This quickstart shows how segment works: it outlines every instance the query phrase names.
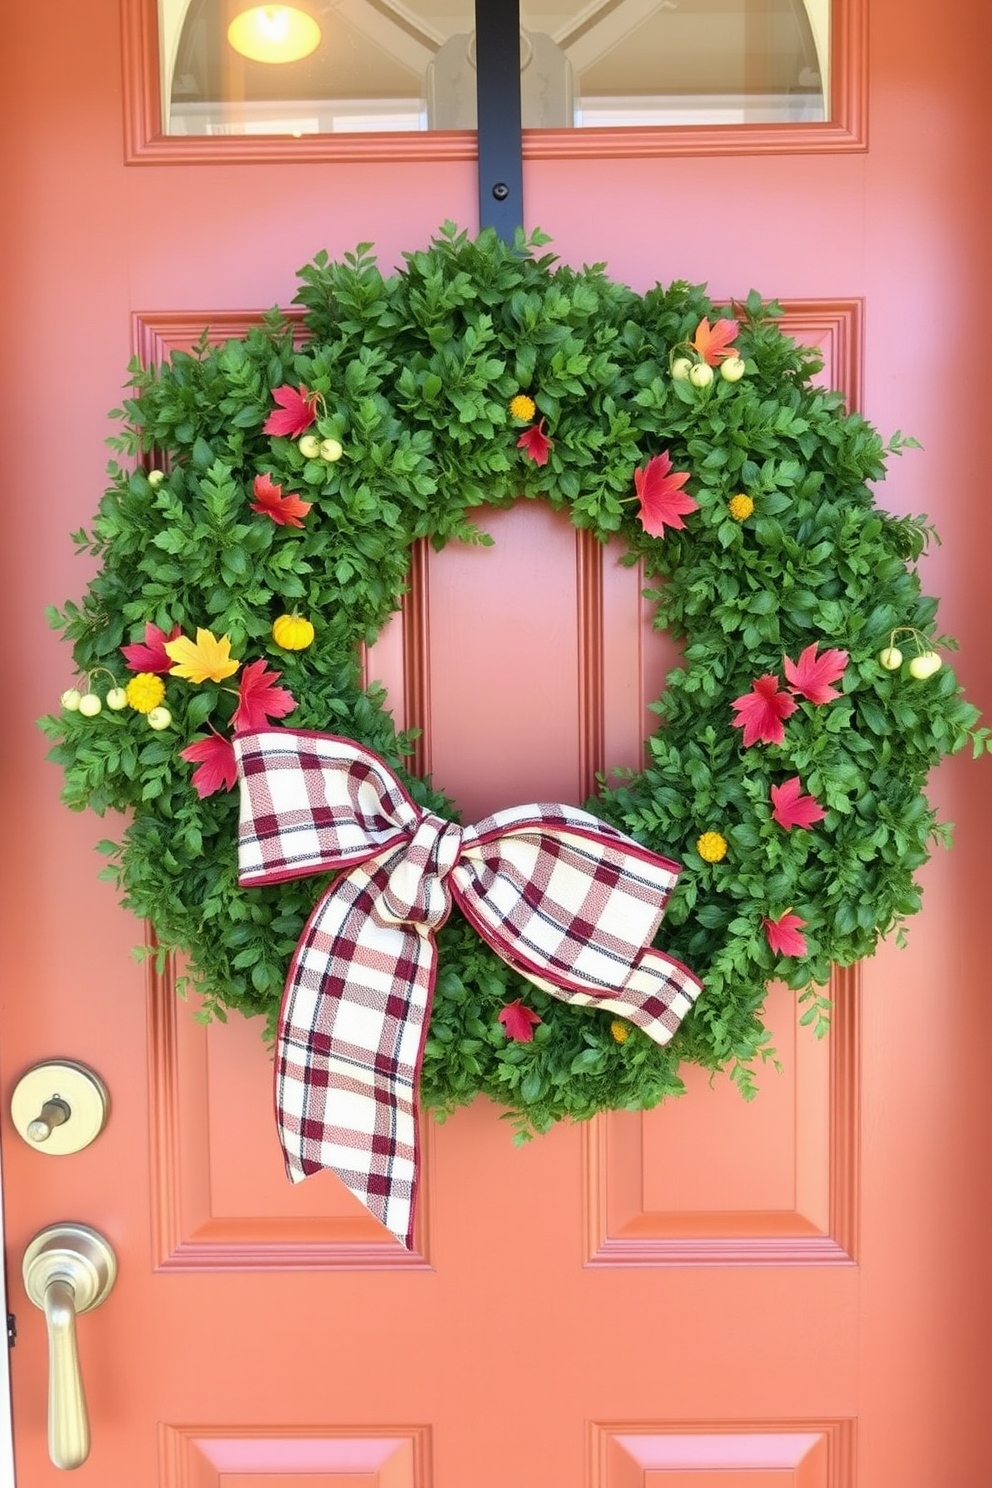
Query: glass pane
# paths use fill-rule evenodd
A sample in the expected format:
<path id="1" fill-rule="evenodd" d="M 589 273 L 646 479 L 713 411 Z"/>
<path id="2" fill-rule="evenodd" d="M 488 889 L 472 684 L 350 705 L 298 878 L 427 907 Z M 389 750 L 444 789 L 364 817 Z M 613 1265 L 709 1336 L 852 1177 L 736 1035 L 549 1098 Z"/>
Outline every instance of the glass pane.
<path id="1" fill-rule="evenodd" d="M 158 0 L 166 134 L 289 134 L 476 128 L 474 0 L 296 0 L 256 6 L 256 0 Z M 830 0 L 594 0 L 583 7 L 572 0 L 525 0 L 521 7 L 521 89 L 524 128 L 561 128 L 824 121 L 826 108 Z M 257 55 L 281 57 L 292 44 L 292 20 L 299 21 L 312 49 L 295 60 L 256 60 Z M 237 17 L 255 7 L 255 13 L 229 32 Z"/>

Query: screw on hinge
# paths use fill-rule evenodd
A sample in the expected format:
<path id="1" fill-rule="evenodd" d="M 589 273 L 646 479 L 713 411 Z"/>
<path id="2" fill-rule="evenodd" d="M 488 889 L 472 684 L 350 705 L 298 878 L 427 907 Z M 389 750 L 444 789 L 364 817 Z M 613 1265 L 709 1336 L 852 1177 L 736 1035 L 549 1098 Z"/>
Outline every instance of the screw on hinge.
<path id="1" fill-rule="evenodd" d="M 17 1323 L 16 1314 L 7 1312 L 7 1332 L 8 1346 L 11 1348 L 16 1345 L 17 1333 Z"/>

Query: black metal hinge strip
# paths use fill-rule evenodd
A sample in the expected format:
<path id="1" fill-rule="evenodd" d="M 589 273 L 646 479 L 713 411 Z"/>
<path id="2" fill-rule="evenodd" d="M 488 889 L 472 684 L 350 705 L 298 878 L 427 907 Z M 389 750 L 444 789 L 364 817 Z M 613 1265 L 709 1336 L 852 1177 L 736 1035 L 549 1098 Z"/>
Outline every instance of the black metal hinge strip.
<path id="1" fill-rule="evenodd" d="M 475 0 L 478 121 L 478 172 L 480 228 L 491 227 L 508 243 L 512 243 L 517 227 L 524 224 L 520 72 L 520 21 L 519 0 Z"/>

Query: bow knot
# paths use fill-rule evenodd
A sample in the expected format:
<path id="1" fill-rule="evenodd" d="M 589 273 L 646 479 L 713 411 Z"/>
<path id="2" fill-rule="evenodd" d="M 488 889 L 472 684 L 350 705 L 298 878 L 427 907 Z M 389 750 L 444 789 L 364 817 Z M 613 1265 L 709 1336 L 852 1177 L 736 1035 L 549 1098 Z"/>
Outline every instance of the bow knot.
<path id="1" fill-rule="evenodd" d="M 411 1246 L 418 1169 L 417 1082 L 436 975 L 434 936 L 456 901 L 466 918 L 498 955 L 534 984 L 560 1000 L 607 1009 L 631 1021 L 660 1045 L 670 1040 L 701 986 L 689 970 L 651 945 L 680 869 L 582 810 L 552 803 L 512 808 L 465 828 L 417 807 L 385 762 L 350 740 L 280 728 L 234 736 L 241 781 L 239 880 L 245 887 L 335 869 L 339 872 L 305 925 L 290 968 L 279 1023 L 276 1063 L 277 1118 L 289 1176 L 295 1181 L 328 1166 L 404 1244 Z"/>
<path id="2" fill-rule="evenodd" d="M 433 928 L 443 923 L 450 911 L 451 893 L 444 881 L 460 856 L 463 836 L 461 827 L 426 811 L 415 827 L 408 846 L 399 850 L 399 859 L 390 871 L 378 904 L 378 913 L 384 920 Z"/>

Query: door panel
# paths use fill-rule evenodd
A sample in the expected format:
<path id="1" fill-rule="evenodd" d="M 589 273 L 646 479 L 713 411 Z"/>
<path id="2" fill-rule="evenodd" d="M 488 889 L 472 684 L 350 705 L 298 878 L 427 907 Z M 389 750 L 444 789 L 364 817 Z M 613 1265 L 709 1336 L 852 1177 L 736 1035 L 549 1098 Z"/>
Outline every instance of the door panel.
<path id="1" fill-rule="evenodd" d="M 386 1488 L 780 1488 L 919 1488 L 984 1481 L 983 1401 L 989 1356 L 985 1245 L 991 1124 L 985 1049 L 984 877 L 991 772 L 956 759 L 933 782 L 933 799 L 958 826 L 956 847 L 925 870 L 926 906 L 904 953 L 888 945 L 862 969 L 835 976 L 833 1030 L 823 1044 L 796 1027 L 793 1001 L 774 989 L 769 1006 L 784 1072 L 762 1071 L 759 1099 L 746 1108 L 725 1082 L 689 1077 L 687 1097 L 650 1114 L 622 1113 L 513 1147 L 510 1128 L 484 1100 L 425 1130 L 425 1173 L 416 1248 L 408 1257 L 326 1173 L 293 1188 L 284 1181 L 269 1106 L 270 1061 L 255 1024 L 200 1027 L 166 975 L 136 967 L 130 951 L 146 932 L 119 910 L 91 849 L 114 825 L 65 812 L 35 720 L 68 684 L 68 655 L 43 627 L 42 606 L 81 591 L 87 570 L 66 535 L 89 521 L 103 487 L 103 438 L 133 347 L 154 359 L 211 320 L 222 335 L 294 292 L 294 271 L 323 246 L 336 256 L 371 238 L 387 268 L 449 218 L 473 227 L 477 185 L 463 142 L 446 157 L 392 164 L 381 140 L 373 158 L 282 162 L 271 144 L 255 158 L 184 161 L 177 145 L 125 165 L 117 0 L 94 0 L 58 18 L 21 6 L 8 19 L 11 67 L 0 106 L 9 149 L 6 326 L 3 634 L 5 638 L 3 969 L 0 1051 L 8 1281 L 20 1337 L 11 1357 L 19 1488 L 60 1482 L 45 1453 L 45 1330 L 20 1286 L 20 1255 L 33 1233 L 60 1218 L 94 1224 L 112 1239 L 122 1261 L 115 1293 L 78 1328 L 94 1445 L 78 1480 L 104 1488 L 378 1484 Z M 707 282 L 716 299 L 757 289 L 785 300 L 800 339 L 824 345 L 829 378 L 884 431 L 908 430 L 925 446 L 894 464 L 880 499 L 895 510 L 930 513 L 945 540 L 926 565 L 970 695 L 980 706 L 992 693 L 985 613 L 984 378 L 967 332 L 982 300 L 984 244 L 973 180 L 988 139 L 978 46 L 961 47 L 933 8 L 873 0 L 868 151 L 723 154 L 703 135 L 693 155 L 550 159 L 529 142 L 527 214 L 568 262 L 607 261 L 611 275 L 641 288 L 676 277 Z M 639 763 L 639 745 L 674 650 L 652 632 L 636 578 L 537 504 L 485 516 L 496 547 L 421 555 L 407 615 L 371 651 L 368 674 L 386 679 L 397 716 L 426 727 L 419 760 L 469 816 L 541 795 L 582 801 L 597 770 Z M 6 1119 L 10 1091 L 24 1067 L 54 1055 L 90 1062 L 111 1086 L 111 1121 L 92 1148 L 60 1160 L 27 1148 Z"/>
<path id="2" fill-rule="evenodd" d="M 186 1271 L 270 1270 L 330 1267 L 424 1268 L 428 1251 L 433 1124 L 424 1123 L 422 1152 L 426 1199 L 419 1214 L 415 1248 L 410 1253 L 397 1246 L 341 1183 L 288 1184 L 272 1119 L 272 1059 L 263 1042 L 263 1019 L 239 1020 L 229 1025 L 197 1025 L 190 1006 L 176 1000 L 174 977 L 168 972 L 147 977 L 148 1059 L 151 1122 L 149 1147 L 153 1254 L 158 1269 Z"/>
<path id="3" fill-rule="evenodd" d="M 338 1433 L 316 1429 L 309 1432 L 279 1431 L 256 1426 L 232 1431 L 215 1431 L 196 1427 L 162 1428 L 159 1462 L 164 1481 L 181 1483 L 184 1488 L 296 1488 L 303 1482 L 307 1488 L 415 1488 L 429 1469 L 429 1435 L 402 1427 L 378 1434 Z"/>

